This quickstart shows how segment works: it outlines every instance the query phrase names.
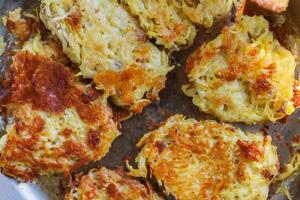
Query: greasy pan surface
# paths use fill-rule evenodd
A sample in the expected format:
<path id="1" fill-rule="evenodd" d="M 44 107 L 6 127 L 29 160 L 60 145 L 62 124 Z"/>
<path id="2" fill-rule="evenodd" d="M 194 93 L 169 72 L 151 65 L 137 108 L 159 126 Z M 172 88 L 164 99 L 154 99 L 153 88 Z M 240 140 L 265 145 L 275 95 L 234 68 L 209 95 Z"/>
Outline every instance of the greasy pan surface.
<path id="1" fill-rule="evenodd" d="M 168 80 L 165 88 L 160 94 L 160 102 L 152 104 L 146 108 L 142 114 L 139 114 L 122 123 L 121 136 L 115 140 L 109 153 L 98 163 L 94 163 L 84 168 L 83 171 L 86 171 L 91 168 L 97 166 L 106 166 L 113 169 L 118 166 L 124 166 L 124 160 L 128 158 L 134 158 L 137 153 L 137 149 L 135 145 L 140 138 L 147 132 L 156 128 L 159 122 L 163 121 L 169 116 L 173 114 L 183 114 L 189 117 L 193 117 L 197 119 L 214 119 L 210 116 L 198 111 L 197 107 L 193 105 L 191 99 L 185 96 L 181 90 L 181 85 L 187 82 L 183 68 L 187 55 L 202 43 L 215 37 L 219 33 L 221 28 L 226 22 L 220 22 L 208 33 L 203 29 L 199 31 L 197 39 L 193 46 L 179 52 L 173 54 L 172 58 L 173 62 L 179 66 L 168 75 Z M 41 200 L 48 199 L 63 199 L 64 187 L 67 181 L 58 176 L 50 177 L 41 177 L 36 185 L 29 183 L 24 183 L 20 184 L 0 174 L 0 200 L 33 200 L 37 199 Z M 300 111 L 299 109 L 285 122 L 281 121 L 274 124 L 267 124 L 266 132 L 273 136 L 273 142 L 278 148 L 280 158 L 282 163 L 286 162 L 290 156 L 288 149 L 285 143 L 289 141 L 293 135 L 300 134 Z M 38 5 L 38 1 L 22 0 L 0 0 L 0 16 L 3 16 L 7 11 L 17 7 L 21 7 L 25 9 L 33 8 Z M 300 200 L 300 175 L 293 177 L 286 181 L 290 192 L 294 200 Z M 300 1 L 296 0 L 291 0 L 288 13 L 300 29 Z M 9 62 L 9 58 L 6 51 L 0 58 L 0 70 L 2 73 Z M 250 126 L 246 126 L 242 124 L 235 124 L 243 129 L 252 130 L 259 130 L 265 127 L 264 125 Z M 12 36 L 7 33 L 3 27 L 0 27 L 0 35 L 4 35 L 7 41 L 11 41 Z M 281 194 L 271 195 L 269 199 L 276 200 L 282 200 L 287 198 Z M 281 141 L 275 135 L 276 131 L 280 133 L 282 137 Z M 8 47 L 12 43 L 8 42 Z"/>

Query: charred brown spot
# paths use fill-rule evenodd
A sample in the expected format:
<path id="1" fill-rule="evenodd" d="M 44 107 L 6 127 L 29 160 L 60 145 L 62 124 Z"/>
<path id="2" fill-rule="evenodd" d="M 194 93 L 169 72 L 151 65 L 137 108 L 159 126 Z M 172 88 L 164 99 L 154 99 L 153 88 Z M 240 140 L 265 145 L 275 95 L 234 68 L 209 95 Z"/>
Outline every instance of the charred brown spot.
<path id="1" fill-rule="evenodd" d="M 75 107 L 82 120 L 93 123 L 99 121 L 101 114 L 101 109 L 98 105 L 87 104 L 88 102 L 93 101 L 97 98 L 97 92 L 84 92 L 75 87 L 75 76 L 65 67 L 61 64 L 40 56 L 34 55 L 28 52 L 20 52 L 14 57 L 14 61 L 12 65 L 13 70 L 12 75 L 12 84 L 9 89 L 10 91 L 10 95 L 6 97 L 6 102 L 18 104 L 23 104 L 28 103 L 32 105 L 33 109 L 42 110 L 51 113 L 62 113 L 66 108 Z"/>
<path id="2" fill-rule="evenodd" d="M 22 121 L 16 120 L 15 127 L 17 132 L 21 132 L 25 130 L 26 128 L 26 126 L 24 122 Z"/>
<path id="3" fill-rule="evenodd" d="M 112 183 L 110 184 L 106 187 L 106 189 L 108 193 L 110 198 L 114 200 L 120 200 L 124 199 L 124 197 L 121 192 L 120 192 L 115 184 Z"/>
<path id="4" fill-rule="evenodd" d="M 72 13 L 66 18 L 66 22 L 70 24 L 70 25 L 76 29 L 80 29 L 81 27 L 81 19 L 82 17 L 80 13 L 78 12 L 74 12 Z"/>
<path id="5" fill-rule="evenodd" d="M 245 180 L 245 174 L 244 172 L 245 168 L 245 164 L 242 162 L 238 161 L 237 169 L 236 171 L 236 175 L 238 180 L 241 181 Z"/>
<path id="6" fill-rule="evenodd" d="M 234 67 L 229 67 L 228 69 L 220 71 L 217 75 L 217 77 L 227 81 L 231 81 L 236 80 L 238 76 L 238 72 L 236 68 Z"/>
<path id="7" fill-rule="evenodd" d="M 67 128 L 65 128 L 62 132 L 58 133 L 66 137 L 68 137 L 72 135 L 72 130 Z"/>
<path id="8" fill-rule="evenodd" d="M 30 127 L 29 125 L 29 130 L 30 134 L 33 134 L 38 133 L 44 130 L 45 125 L 45 121 L 40 117 L 38 117 L 40 116 L 36 117 L 33 119 L 33 123 Z"/>
<path id="9" fill-rule="evenodd" d="M 63 144 L 65 150 L 65 154 L 64 155 L 69 157 L 76 156 L 81 158 L 81 157 L 85 155 L 84 149 L 83 145 L 82 145 L 79 143 L 77 143 L 71 140 L 68 140 L 64 142 L 64 146 Z"/>
<path id="10" fill-rule="evenodd" d="M 296 144 L 300 144 L 300 135 L 295 135 L 293 136 L 291 141 Z"/>
<path id="11" fill-rule="evenodd" d="M 280 132 L 275 132 L 275 137 L 277 141 L 282 141 L 283 136 L 282 136 Z"/>
<path id="12" fill-rule="evenodd" d="M 90 148 L 94 148 L 97 147 L 98 143 L 99 145 L 101 133 L 99 130 L 89 130 L 88 135 L 88 143 L 90 147 Z"/>
<path id="13" fill-rule="evenodd" d="M 148 86 L 156 86 L 157 83 L 161 84 L 159 80 L 161 77 L 157 79 L 153 79 L 152 77 L 149 77 L 143 69 L 136 65 L 133 65 L 122 71 L 118 72 L 112 71 L 107 71 L 98 73 L 94 78 L 94 82 L 99 86 L 103 87 L 107 90 L 111 91 L 111 93 L 115 94 L 120 97 L 123 102 L 127 105 L 132 105 L 134 102 L 134 93 L 137 89 L 139 87 L 144 84 Z M 137 112 L 142 109 L 141 108 L 140 106 L 137 110 Z M 141 105 L 144 106 L 146 105 Z"/>
<path id="14" fill-rule="evenodd" d="M 119 122 L 120 122 L 128 118 L 128 116 L 129 118 L 131 114 L 130 111 L 129 111 L 125 109 L 124 109 L 120 108 L 122 109 L 117 108 L 114 113 L 114 121 Z M 119 123 L 120 125 L 121 127 L 121 123 Z"/>
<path id="15" fill-rule="evenodd" d="M 256 80 L 252 87 L 253 91 L 257 94 L 264 94 L 270 91 L 272 85 L 271 84 L 268 80 L 266 76 L 262 75 L 264 76 L 262 76 Z"/>
<path id="16" fill-rule="evenodd" d="M 275 177 L 274 176 L 269 170 L 265 169 L 263 169 L 262 172 L 262 174 L 266 179 L 271 180 Z"/>
<path id="17" fill-rule="evenodd" d="M 143 32 L 139 35 L 138 40 L 144 43 L 147 42 L 148 38 L 148 36 Z"/>
<path id="18" fill-rule="evenodd" d="M 297 87 L 300 87 L 299 85 L 300 85 L 298 81 L 296 81 L 294 82 L 293 91 L 293 95 L 292 102 L 293 102 L 295 107 L 300 107 L 300 89 L 299 91 Z"/>
<path id="19" fill-rule="evenodd" d="M 167 145 L 167 144 L 161 141 L 157 141 L 156 143 L 155 141 L 155 146 L 157 147 L 159 152 L 161 153 L 165 148 Z"/>
<path id="20" fill-rule="evenodd" d="M 100 95 L 100 93 L 96 91 L 92 90 L 87 93 L 88 94 L 82 93 L 81 96 L 81 101 L 85 104 L 89 104 L 91 102 L 95 101 Z"/>
<path id="21" fill-rule="evenodd" d="M 31 19 L 23 19 L 15 21 L 8 19 L 6 24 L 7 28 L 11 31 L 16 38 L 22 42 L 23 42 L 27 41 L 29 37 L 33 31 L 33 20 Z"/>
<path id="22" fill-rule="evenodd" d="M 240 148 L 242 155 L 249 160 L 254 161 L 260 161 L 258 160 L 263 157 L 262 153 L 258 148 L 257 144 L 255 143 L 246 142 L 239 140 L 238 139 L 237 143 Z"/>

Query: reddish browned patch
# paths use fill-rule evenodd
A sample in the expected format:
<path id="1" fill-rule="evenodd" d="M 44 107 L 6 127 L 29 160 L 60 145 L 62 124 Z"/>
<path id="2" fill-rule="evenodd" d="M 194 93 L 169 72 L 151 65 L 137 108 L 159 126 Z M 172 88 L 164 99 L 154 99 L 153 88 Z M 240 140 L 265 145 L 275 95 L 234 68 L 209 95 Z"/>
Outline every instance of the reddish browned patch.
<path id="1" fill-rule="evenodd" d="M 274 176 L 269 170 L 265 169 L 263 169 L 262 172 L 262 174 L 266 179 L 271 180 L 275 177 Z"/>
<path id="2" fill-rule="evenodd" d="M 63 148 L 65 152 L 64 155 L 67 156 L 73 156 L 75 155 L 79 157 L 82 157 L 85 153 L 84 149 L 85 149 L 83 145 L 79 143 L 75 143 L 77 142 L 71 140 L 67 140 L 66 142 L 65 140 L 63 147 L 65 148 Z"/>
<path id="3" fill-rule="evenodd" d="M 218 77 L 222 79 L 227 81 L 231 81 L 236 80 L 238 76 L 238 72 L 236 68 L 235 67 L 231 67 L 232 66 L 228 67 L 229 68 L 223 70 L 218 73 Z"/>
<path id="4" fill-rule="evenodd" d="M 155 146 L 159 149 L 157 150 L 161 153 L 167 145 L 167 144 L 161 141 L 157 141 L 155 144 Z"/>
<path id="5" fill-rule="evenodd" d="M 300 144 L 300 135 L 294 135 L 291 140 L 294 144 Z"/>
<path id="6" fill-rule="evenodd" d="M 232 50 L 232 42 L 229 31 L 229 29 L 227 26 L 223 28 L 222 31 L 222 38 L 224 47 L 226 51 L 228 51 Z"/>
<path id="7" fill-rule="evenodd" d="M 282 137 L 283 137 L 280 132 L 276 132 L 275 135 L 276 140 L 278 141 L 282 141 Z"/>
<path id="8" fill-rule="evenodd" d="M 295 107 L 300 107 L 300 90 L 299 90 L 296 88 L 300 86 L 298 85 L 300 85 L 298 81 L 295 81 L 294 84 L 293 91 L 293 95 L 292 102 L 293 102 Z"/>
<path id="9" fill-rule="evenodd" d="M 247 0 L 242 0 L 239 6 L 238 7 L 237 11 L 236 12 L 236 16 L 238 17 L 242 17 L 240 16 L 244 15 L 245 7 L 246 9 Z"/>
<path id="10" fill-rule="evenodd" d="M 125 199 L 121 192 L 118 189 L 115 184 L 111 183 L 106 187 L 107 193 L 108 191 L 109 197 L 113 200 L 120 200 Z"/>
<path id="11" fill-rule="evenodd" d="M 93 149 L 97 147 L 100 141 L 101 132 L 98 130 L 89 130 L 88 133 L 88 143 L 90 147 L 91 148 Z"/>
<path id="12" fill-rule="evenodd" d="M 42 118 L 38 116 L 39 117 L 35 117 L 33 120 L 33 124 L 30 126 L 29 127 L 29 133 L 32 134 L 38 133 L 44 130 L 45 123 L 43 119 Z"/>
<path id="13" fill-rule="evenodd" d="M 26 126 L 24 122 L 22 121 L 18 121 L 20 120 L 16 119 L 15 126 L 17 132 L 21 132 L 25 130 L 26 128 Z"/>
<path id="14" fill-rule="evenodd" d="M 96 91 L 92 91 L 86 93 L 76 88 L 74 81 L 75 77 L 69 70 L 59 63 L 50 60 L 46 58 L 31 54 L 28 52 L 20 52 L 14 57 L 14 61 L 12 67 L 14 69 L 12 77 L 13 81 L 11 88 L 11 94 L 6 102 L 19 104 L 30 103 L 34 109 L 41 110 L 52 113 L 62 113 L 66 108 L 75 107 L 81 118 L 86 122 L 94 123 L 100 120 L 101 116 L 101 111 L 99 106 L 90 104 L 90 102 L 95 100 L 98 95 Z"/>
<path id="15" fill-rule="evenodd" d="M 140 68 L 139 67 L 134 65 L 125 70 L 118 72 L 112 71 L 108 71 L 102 72 L 97 74 L 94 79 L 95 83 L 100 85 L 104 88 L 111 91 L 121 97 L 121 98 L 125 103 L 129 105 L 133 103 L 134 99 L 133 98 L 133 94 L 134 92 L 138 87 L 146 82 L 148 77 L 147 76 L 145 72 Z"/>
<path id="16" fill-rule="evenodd" d="M 139 35 L 138 40 L 144 43 L 148 41 L 148 36 L 143 32 Z"/>
<path id="17" fill-rule="evenodd" d="M 73 12 L 69 15 L 68 16 L 65 20 L 66 20 L 66 22 L 76 29 L 80 29 L 81 27 L 81 19 L 82 17 L 79 11 L 75 11 L 77 12 Z"/>
<path id="18" fill-rule="evenodd" d="M 114 121 L 119 122 L 120 122 L 127 119 L 129 116 L 130 118 L 131 113 L 130 115 L 130 111 L 123 109 L 116 109 L 116 111 L 114 113 Z M 121 122 L 120 125 L 121 127 Z"/>
<path id="19" fill-rule="evenodd" d="M 245 166 L 244 162 L 240 161 L 238 161 L 237 169 L 236 171 L 236 175 L 238 180 L 241 181 L 245 180 L 245 174 L 244 172 Z"/>
<path id="20" fill-rule="evenodd" d="M 61 168 L 61 164 L 52 163 L 50 164 L 42 160 L 37 160 L 33 153 L 38 149 L 37 144 L 40 137 L 40 133 L 44 128 L 44 123 L 40 117 L 36 117 L 33 121 L 33 124 L 26 124 L 23 122 L 18 122 L 22 125 L 22 129 L 26 129 L 29 130 L 30 134 L 28 138 L 23 138 L 18 135 L 14 135 L 10 137 L 7 142 L 5 147 L 1 153 L 0 162 L 2 167 L 3 173 L 11 176 L 19 178 L 23 181 L 27 181 L 32 179 L 38 176 L 41 169 L 45 170 L 50 169 L 56 170 Z M 12 165 L 11 161 L 17 161 L 23 163 L 30 168 L 26 171 L 24 171 L 19 169 L 14 163 Z"/>
<path id="21" fill-rule="evenodd" d="M 6 25 L 7 27 L 20 42 L 24 42 L 27 41 L 33 30 L 33 20 L 31 19 L 23 19 L 15 21 L 8 19 Z"/>
<path id="22" fill-rule="evenodd" d="M 241 151 L 243 156 L 248 159 L 252 161 L 258 161 L 262 158 L 263 154 L 258 148 L 257 144 L 253 142 L 252 143 L 239 140 L 238 139 L 237 143 L 240 148 Z"/>
<path id="23" fill-rule="evenodd" d="M 67 128 L 65 128 L 62 132 L 58 133 L 66 137 L 68 137 L 72 135 L 72 130 Z"/>
<path id="24" fill-rule="evenodd" d="M 271 85 L 272 86 L 270 82 L 269 82 L 267 77 L 269 77 L 265 75 L 261 75 L 255 82 L 252 86 L 252 90 L 257 94 L 264 94 L 268 93 L 271 89 Z"/>
<path id="25" fill-rule="evenodd" d="M 188 74 L 192 71 L 194 67 L 196 67 L 197 60 L 198 62 L 201 57 L 200 54 L 201 53 L 201 49 L 199 47 L 196 51 L 189 56 L 186 62 L 185 69 L 185 70 L 187 73 Z"/>
<path id="26" fill-rule="evenodd" d="M 37 116 L 32 116 L 32 121 L 29 125 L 29 120 L 24 120 L 24 115 L 23 110 L 19 110 L 20 106 L 29 104 L 28 109 L 42 110 L 44 112 L 55 114 L 62 113 L 68 107 L 74 107 L 85 122 L 90 123 L 95 123 L 100 126 L 106 131 L 112 130 L 117 131 L 114 126 L 114 122 L 106 121 L 107 118 L 112 117 L 109 108 L 103 105 L 92 103 L 98 96 L 98 92 L 89 90 L 84 91 L 76 84 L 74 76 L 71 72 L 60 63 L 54 62 L 49 59 L 31 54 L 27 52 L 18 52 L 15 57 L 12 65 L 11 84 L 7 86 L 9 93 L 6 97 L 2 105 L 7 108 L 7 113 L 14 114 L 16 133 L 11 135 L 1 153 L 0 164 L 5 174 L 22 179 L 22 181 L 27 181 L 35 178 L 42 173 L 64 172 L 67 176 L 72 170 L 87 164 L 90 161 L 100 158 L 105 152 L 101 148 L 90 151 L 84 145 L 89 141 L 81 141 L 71 140 L 69 136 L 72 134 L 72 130 L 66 128 L 58 134 L 65 136 L 67 140 L 62 144 L 53 142 L 53 147 L 47 148 L 44 141 L 41 138 L 44 134 L 45 123 L 41 117 Z M 27 169 L 25 170 L 16 165 L 16 162 L 23 164 Z M 110 142 L 111 137 L 103 140 L 103 143 Z M 92 137 L 94 142 L 98 139 L 96 137 Z M 51 143 L 53 141 L 50 140 L 45 142 Z M 39 152 L 40 157 L 35 154 Z M 66 164 L 66 160 L 71 162 Z"/>
<path id="27" fill-rule="evenodd" d="M 141 102 L 140 102 L 134 105 L 132 109 L 135 113 L 141 113 L 143 110 L 143 108 L 152 103 L 150 102 L 152 101 L 143 101 Z"/>

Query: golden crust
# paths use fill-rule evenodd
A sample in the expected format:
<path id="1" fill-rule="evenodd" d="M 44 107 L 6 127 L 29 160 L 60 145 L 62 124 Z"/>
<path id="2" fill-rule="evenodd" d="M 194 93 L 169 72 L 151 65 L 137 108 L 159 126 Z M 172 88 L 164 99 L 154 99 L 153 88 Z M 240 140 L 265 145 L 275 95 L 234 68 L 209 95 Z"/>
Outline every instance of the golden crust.
<path id="1" fill-rule="evenodd" d="M 100 160 L 108 151 L 113 140 L 120 134 L 117 128 L 117 124 L 113 120 L 112 110 L 107 104 L 105 96 L 77 81 L 75 75 L 67 68 L 61 64 L 38 54 L 34 54 L 34 48 L 31 53 L 26 50 L 19 51 L 13 58 L 11 81 L 7 88 L 7 94 L 5 98 L 1 100 L 2 105 L 5 109 L 10 120 L 6 129 L 7 134 L 2 137 L 0 143 L 1 156 L 0 159 L 0 166 L 4 174 L 11 176 L 21 181 L 26 181 L 34 179 L 40 175 L 49 175 L 55 173 L 63 173 L 67 175 L 73 170 L 87 164 L 92 161 Z M 27 44 L 27 48 L 34 45 Z M 49 48 L 47 52 L 54 52 L 56 50 L 50 51 Z M 49 44 L 48 47 L 54 46 Z M 41 55 L 47 55 L 47 53 Z"/>
<path id="2" fill-rule="evenodd" d="M 137 200 L 162 200 L 152 189 L 150 185 L 145 186 L 137 179 L 130 177 L 125 175 L 125 172 L 118 170 L 112 171 L 103 167 L 100 169 L 93 169 L 86 175 L 80 175 L 75 176 L 75 180 L 70 181 L 69 190 L 66 195 L 66 200 L 87 200 L 85 199 L 94 200 L 98 199 L 105 200 L 128 200 L 132 199 Z"/>
<path id="3" fill-rule="evenodd" d="M 133 169 L 129 165 L 130 175 L 141 177 L 147 177 L 149 168 L 150 172 L 157 180 L 159 184 L 164 186 L 167 192 L 171 193 L 178 199 L 184 200 L 209 199 L 243 199 L 247 200 L 262 199 L 267 199 L 269 185 L 273 177 L 278 173 L 279 163 L 276 147 L 271 144 L 271 137 L 258 134 L 244 132 L 228 124 L 220 123 L 213 121 L 197 121 L 193 119 L 186 119 L 181 115 L 176 115 L 171 117 L 156 130 L 149 133 L 140 140 L 137 145 L 141 150 L 136 159 L 138 165 L 138 169 Z"/>
<path id="4" fill-rule="evenodd" d="M 251 0 L 254 2 L 258 5 L 264 8 L 278 13 L 281 12 L 285 11 L 287 9 L 289 2 L 289 0 Z"/>
<path id="5" fill-rule="evenodd" d="M 193 0 L 172 0 L 179 5 L 177 6 L 180 7 L 182 11 L 188 18 L 188 19 L 196 24 L 205 26 L 206 27 L 210 27 L 214 24 L 215 20 L 228 16 L 233 6 L 236 1 L 234 0 L 203 0 L 199 1 Z"/>
<path id="6" fill-rule="evenodd" d="M 21 14 L 22 10 L 21 8 L 16 8 L 15 10 L 8 12 L 8 15 L 3 17 L 2 20 L 3 23 L 12 33 L 21 43 L 27 41 L 33 31 L 34 25 L 33 20 L 28 18 L 24 18 Z"/>
<path id="7" fill-rule="evenodd" d="M 266 121 L 275 121 L 293 113 L 297 104 L 297 87 L 293 87 L 296 82 L 294 74 L 296 64 L 294 56 L 277 41 L 269 30 L 269 23 L 261 16 L 242 16 L 239 21 L 229 28 L 225 27 L 220 35 L 215 39 L 204 45 L 198 49 L 187 59 L 186 70 L 190 83 L 182 87 L 185 94 L 193 98 L 193 103 L 198 106 L 200 110 L 214 115 L 221 120 L 231 122 L 244 122 L 249 124 Z"/>
<path id="8" fill-rule="evenodd" d="M 149 37 L 156 39 L 156 43 L 165 47 L 168 48 L 178 49 L 181 46 L 193 44 L 192 43 L 196 35 L 196 29 L 194 25 L 188 20 L 174 1 L 161 0 L 155 1 L 129 0 L 122 0 L 127 6 L 130 12 L 134 15 L 138 17 L 141 27 L 145 29 Z"/>
<path id="9" fill-rule="evenodd" d="M 41 7 L 40 17 L 48 29 L 62 42 L 63 50 L 73 62 L 79 64 L 80 70 L 80 74 L 85 78 L 89 78 L 93 79 L 98 89 L 104 90 L 111 95 L 114 103 L 119 106 L 125 106 L 136 112 L 141 111 L 142 107 L 150 103 L 151 100 L 158 99 L 158 92 L 163 88 L 166 74 L 173 68 L 169 66 L 168 57 L 165 52 L 159 50 L 156 46 L 149 42 L 145 33 L 139 26 L 136 20 L 129 14 L 125 8 L 116 1 L 105 0 L 97 1 L 87 1 L 81 0 L 77 1 L 65 0 L 42 0 Z M 133 68 L 137 68 L 139 72 L 140 77 L 129 76 L 123 76 Z M 106 80 L 110 81 L 110 87 L 107 87 Z M 123 84 L 128 85 L 124 88 L 118 87 Z M 115 80 L 110 80 L 111 76 Z M 151 95 L 152 99 L 148 98 Z"/>

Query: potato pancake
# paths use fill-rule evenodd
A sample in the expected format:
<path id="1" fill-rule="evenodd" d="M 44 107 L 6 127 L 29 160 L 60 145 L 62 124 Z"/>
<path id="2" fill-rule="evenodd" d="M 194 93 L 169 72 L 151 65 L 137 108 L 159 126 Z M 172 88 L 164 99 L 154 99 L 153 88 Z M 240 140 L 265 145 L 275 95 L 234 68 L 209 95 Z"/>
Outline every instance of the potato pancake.
<path id="1" fill-rule="evenodd" d="M 196 35 L 196 29 L 194 25 L 188 20 L 186 16 L 182 13 L 180 8 L 174 4 L 174 1 L 164 0 L 149 1 L 137 0 L 122 0 L 127 6 L 130 11 L 133 15 L 138 17 L 141 27 L 146 31 L 148 36 L 156 39 L 156 43 L 163 46 L 167 48 L 179 49 L 180 46 L 193 44 L 192 43 Z"/>
<path id="2" fill-rule="evenodd" d="M 212 120 L 202 121 L 197 121 L 193 119 L 186 119 L 181 115 L 174 115 L 162 124 L 158 129 L 151 132 L 146 135 L 139 141 L 137 145 L 141 150 L 136 159 L 138 169 L 134 169 L 129 165 L 130 175 L 140 177 L 154 176 L 160 185 L 164 186 L 165 190 L 181 200 L 216 199 L 230 200 L 234 199 L 247 200 L 266 200 L 268 195 L 269 187 L 273 177 L 277 175 L 279 168 L 279 162 L 276 147 L 271 144 L 271 137 L 262 134 L 245 132 L 228 124 L 216 122 Z"/>
<path id="3" fill-rule="evenodd" d="M 299 102 L 299 83 L 294 77 L 296 64 L 294 56 L 277 41 L 269 29 L 269 23 L 261 16 L 244 16 L 240 18 L 241 19 L 230 27 L 225 27 L 220 35 L 215 39 L 205 44 L 196 50 L 188 59 L 186 65 L 186 72 L 190 83 L 182 87 L 185 94 L 193 98 L 193 103 L 200 108 L 201 111 L 211 114 L 221 120 L 231 122 L 244 122 L 248 124 L 269 121 L 275 122 L 275 121 L 293 113 L 296 107 L 300 106 Z"/>
<path id="4" fill-rule="evenodd" d="M 7 87 L 1 91 L 1 106 L 5 111 L 8 120 L 8 124 L 6 128 L 6 134 L 0 139 L 0 166 L 4 174 L 11 176 L 21 181 L 27 181 L 35 179 L 38 175 L 48 175 L 56 173 L 63 173 L 67 175 L 73 170 L 87 164 L 91 161 L 96 161 L 101 159 L 108 151 L 113 140 L 120 134 L 118 130 L 117 125 L 113 120 L 113 115 L 110 107 L 107 103 L 107 97 L 102 94 L 98 91 L 87 86 L 79 82 L 71 71 L 62 64 L 53 60 L 47 56 L 57 59 L 62 58 L 55 48 L 51 50 L 49 49 L 56 46 L 46 42 L 42 42 L 37 38 L 25 43 L 24 50 L 18 52 L 13 58 L 8 80 L 4 82 Z M 45 52 L 41 53 L 43 48 L 47 48 Z"/>
<path id="5" fill-rule="evenodd" d="M 68 192 L 66 195 L 66 200 L 124 200 L 162 200 L 163 198 L 159 197 L 157 193 L 153 191 L 150 185 L 144 186 L 139 180 L 125 175 L 125 172 L 118 170 L 113 171 L 103 167 L 100 169 L 93 169 L 86 175 L 77 175 L 74 180 L 70 183 Z"/>
<path id="6" fill-rule="evenodd" d="M 85 78 L 93 79 L 97 89 L 103 90 L 111 95 L 114 103 L 119 106 L 123 106 L 135 112 L 141 112 L 143 107 L 158 99 L 158 93 L 164 86 L 166 78 L 166 74 L 173 68 L 169 66 L 169 59 L 165 52 L 158 49 L 155 45 L 148 41 L 146 34 L 139 26 L 136 19 L 128 13 L 124 6 L 120 4 L 115 0 L 42 0 L 41 5 L 40 17 L 48 29 L 62 42 L 63 50 L 70 59 L 75 63 L 79 64 L 80 74 Z"/>

